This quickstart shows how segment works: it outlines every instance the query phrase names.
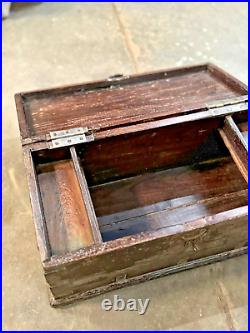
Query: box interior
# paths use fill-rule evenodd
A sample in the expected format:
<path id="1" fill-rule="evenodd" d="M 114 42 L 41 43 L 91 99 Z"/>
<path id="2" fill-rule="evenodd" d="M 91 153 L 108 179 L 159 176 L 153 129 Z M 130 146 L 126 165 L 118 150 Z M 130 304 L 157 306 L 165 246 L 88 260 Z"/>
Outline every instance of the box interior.
<path id="1" fill-rule="evenodd" d="M 82 170 L 86 179 L 103 241 L 108 241 L 135 234 L 176 226 L 183 223 L 247 205 L 247 184 L 230 155 L 217 130 L 223 120 L 215 119 L 203 120 L 108 138 L 76 146 L 76 150 Z M 62 149 L 41 151 L 33 154 L 37 172 L 37 179 L 41 194 L 41 198 L 51 246 L 53 254 L 63 254 L 93 244 L 93 239 L 84 202 L 68 149 Z"/>
<path id="2" fill-rule="evenodd" d="M 44 156 L 43 152 L 35 156 L 35 160 L 42 158 L 43 162 L 36 165 L 37 176 L 37 180 L 40 191 L 43 209 L 48 235 L 52 255 L 56 254 L 58 255 L 77 250 L 90 245 L 94 242 L 88 216 L 80 187 L 68 149 L 57 151 L 55 155 L 50 151 L 46 151 Z"/>
<path id="3" fill-rule="evenodd" d="M 99 143 L 93 143 L 83 149 L 78 146 L 78 152 L 84 169 L 100 228 L 103 240 L 107 241 L 134 234 L 169 227 L 238 207 L 247 204 L 247 184 L 241 175 L 218 133 L 217 128 L 220 124 L 218 119 L 210 119 L 168 127 L 122 137 L 115 137 Z"/>
<path id="4" fill-rule="evenodd" d="M 166 127 L 104 139 L 76 146 L 76 151 L 83 175 L 86 179 L 102 238 L 104 242 L 135 234 L 176 226 L 183 223 L 239 207 L 247 205 L 247 184 L 230 155 L 217 130 L 221 125 L 221 120 L 215 118 Z M 79 182 L 70 153 L 70 148 L 37 151 L 32 154 L 37 174 L 37 183 L 40 190 L 42 206 L 52 255 L 60 255 L 86 247 L 94 243 L 93 232 Z M 241 120 L 236 119 L 238 124 L 243 124 Z"/>

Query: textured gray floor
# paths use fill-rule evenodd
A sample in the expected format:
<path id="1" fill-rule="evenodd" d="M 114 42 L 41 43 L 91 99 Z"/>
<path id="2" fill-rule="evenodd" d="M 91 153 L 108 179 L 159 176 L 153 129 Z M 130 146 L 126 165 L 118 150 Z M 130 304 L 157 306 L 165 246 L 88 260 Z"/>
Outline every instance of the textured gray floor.
<path id="1" fill-rule="evenodd" d="M 247 83 L 247 5 L 242 3 L 187 3 L 145 4 L 141 3 L 97 4 L 36 3 L 31 5 L 15 5 L 10 17 L 3 22 L 3 82 L 4 148 L 3 161 L 4 165 L 3 180 L 4 201 L 3 224 L 4 239 L 3 276 L 3 329 L 9 329 L 170 329 L 209 329 L 238 330 L 247 328 L 247 257 L 245 256 L 170 276 L 107 294 L 111 299 L 115 293 L 126 299 L 134 297 L 151 299 L 147 314 L 142 316 L 132 312 L 105 312 L 101 310 L 100 304 L 105 295 L 62 309 L 49 308 L 45 283 L 42 274 L 39 255 L 37 250 L 20 144 L 18 127 L 13 96 L 15 92 L 51 87 L 105 78 L 113 74 L 120 73 L 126 74 L 210 61 L 222 67 Z"/>

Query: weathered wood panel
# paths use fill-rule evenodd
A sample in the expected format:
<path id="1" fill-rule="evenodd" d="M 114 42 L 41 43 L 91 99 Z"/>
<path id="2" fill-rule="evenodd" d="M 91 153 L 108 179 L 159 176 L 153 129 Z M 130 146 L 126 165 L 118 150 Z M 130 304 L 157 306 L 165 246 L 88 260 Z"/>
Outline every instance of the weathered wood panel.
<path id="1" fill-rule="evenodd" d="M 238 127 L 236 125 L 234 121 L 231 116 L 227 116 L 225 119 L 225 124 L 223 128 L 224 129 L 220 129 L 220 133 L 223 140 L 231 155 L 242 174 L 246 181 L 248 182 L 248 148 L 247 143 L 244 138 Z"/>
<path id="2" fill-rule="evenodd" d="M 202 199 L 234 192 L 247 188 L 247 185 L 231 157 L 220 158 L 212 161 L 208 161 L 194 165 L 180 167 L 153 173 L 149 173 L 101 185 L 90 187 L 90 191 L 97 216 L 102 216 L 153 204 L 159 202 L 192 195 L 196 196 L 196 200 Z"/>
<path id="3" fill-rule="evenodd" d="M 235 165 L 227 157 L 230 152 L 241 172 L 239 160 L 246 169 L 246 156 L 238 144 L 245 144 L 247 99 L 247 87 L 212 64 L 197 66 L 127 77 L 115 76 L 104 81 L 20 94 L 16 94 L 16 102 L 38 244 L 45 274 L 52 296 L 52 304 L 57 305 L 155 277 L 170 272 L 174 272 L 246 252 L 247 240 L 247 186 Z M 95 141 L 81 146 L 62 149 L 48 150 L 51 144 L 48 132 L 86 125 L 94 135 Z M 225 127 L 227 149 L 216 129 L 222 126 L 225 115 L 231 115 L 237 126 L 238 135 L 231 137 L 233 126 Z M 97 213 L 104 240 L 120 237 L 103 243 L 96 217 Z M 91 200 L 88 186 L 90 184 L 95 207 L 95 212 Z M 212 164 L 206 160 L 221 158 Z M 105 233 L 113 234 L 111 238 L 106 237 Z"/>
<path id="4" fill-rule="evenodd" d="M 101 140 L 77 147 L 77 151 L 81 159 L 89 185 L 93 185 L 138 174 L 147 172 L 154 169 L 160 169 L 187 164 L 199 159 L 202 150 L 203 154 L 202 158 L 211 158 L 216 157 L 220 154 L 226 154 L 226 150 L 222 141 L 216 130 L 221 121 L 218 117 L 213 119 L 199 120 L 195 122 L 180 124 L 158 129 L 140 132 L 122 136 L 117 136 Z"/>
<path id="5" fill-rule="evenodd" d="M 67 253 L 88 246 L 94 243 L 92 231 L 90 224 L 89 219 L 83 199 L 72 161 L 67 160 L 39 166 L 38 183 L 40 188 L 44 213 L 52 255 L 66 254 Z"/>
<path id="6" fill-rule="evenodd" d="M 184 223 L 211 215 L 243 206 L 248 204 L 248 197 L 247 190 L 231 193 L 205 199 L 198 199 L 199 195 L 195 195 L 187 197 L 164 201 L 161 205 L 157 204 L 131 210 L 116 214 L 108 215 L 98 218 L 102 235 L 104 241 L 108 241 L 130 235 L 134 235 L 141 232 L 149 232 L 153 230 L 157 230 Z"/>
<path id="7" fill-rule="evenodd" d="M 198 220 L 152 232 L 146 235 L 129 236 L 122 239 L 103 244 L 91 249 L 58 259 L 51 260 L 51 262 L 44 263 L 45 275 L 54 298 L 58 299 L 81 292 L 107 285 L 116 281 L 128 279 L 139 275 L 158 270 L 162 268 L 167 267 L 227 251 L 246 246 L 247 242 L 247 206 L 229 211 L 221 213 Z"/>
<path id="8" fill-rule="evenodd" d="M 50 131 L 82 126 L 87 126 L 94 129 L 110 127 L 128 123 L 144 121 L 150 119 L 178 114 L 205 107 L 207 103 L 223 99 L 229 99 L 241 95 L 247 94 L 246 89 L 221 73 L 214 67 L 205 65 L 161 72 L 155 74 L 143 75 L 126 79 L 106 81 L 69 87 L 21 94 L 23 110 L 19 109 L 27 124 L 20 123 L 21 127 L 22 137 L 34 136 L 48 133 Z M 17 104 L 21 96 L 17 95 Z"/>

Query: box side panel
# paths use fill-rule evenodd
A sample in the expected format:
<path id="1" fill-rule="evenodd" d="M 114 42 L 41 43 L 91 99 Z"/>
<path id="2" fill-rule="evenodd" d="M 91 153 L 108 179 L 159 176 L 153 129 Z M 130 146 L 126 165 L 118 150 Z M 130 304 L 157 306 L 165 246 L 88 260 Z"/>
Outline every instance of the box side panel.
<path id="1" fill-rule="evenodd" d="M 55 299 L 61 299 L 82 292 L 87 292 L 95 288 L 100 288 L 113 283 L 119 283 L 143 274 L 210 256 L 244 247 L 247 243 L 247 207 L 245 207 L 215 215 L 210 217 L 178 226 L 169 227 L 163 236 L 135 244 L 128 245 L 133 242 L 133 238 L 127 238 L 127 245 L 118 247 L 108 251 L 107 247 L 115 243 L 115 241 L 106 243 L 97 255 L 89 256 L 67 260 L 62 260 L 62 264 L 59 259 L 54 267 L 52 261 L 45 267 L 45 276 L 52 294 Z"/>
<path id="2" fill-rule="evenodd" d="M 112 283 L 98 288 L 92 289 L 86 292 L 82 292 L 76 293 L 66 297 L 55 299 L 49 289 L 50 306 L 57 307 L 70 304 L 70 303 L 81 300 L 85 300 L 99 295 L 113 290 L 118 289 L 125 287 L 134 285 L 139 283 L 144 282 L 157 278 L 180 272 L 194 268 L 218 262 L 223 260 L 228 259 L 248 253 L 248 246 L 224 252 L 211 256 L 193 260 L 186 263 L 182 263 L 155 271 L 136 276 L 128 279 L 117 282 Z"/>

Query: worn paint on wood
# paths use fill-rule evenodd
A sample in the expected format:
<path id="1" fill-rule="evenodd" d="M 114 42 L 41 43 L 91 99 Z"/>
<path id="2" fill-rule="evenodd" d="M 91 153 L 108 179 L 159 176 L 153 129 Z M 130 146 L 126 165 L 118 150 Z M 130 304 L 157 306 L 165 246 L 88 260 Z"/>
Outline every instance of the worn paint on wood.
<path id="1" fill-rule="evenodd" d="M 93 238 L 92 231 L 89 224 L 89 220 L 85 206 L 82 197 L 79 184 L 71 161 L 65 160 L 64 161 L 56 162 L 52 164 L 47 164 L 43 166 L 39 166 L 38 179 L 38 183 L 40 188 L 44 212 L 48 233 L 52 255 L 64 254 L 87 246 L 93 243 Z"/>
<path id="2" fill-rule="evenodd" d="M 247 146 L 244 137 L 247 130 L 247 86 L 212 64 L 197 66 L 127 77 L 114 77 L 104 81 L 81 85 L 20 94 L 15 95 L 37 239 L 46 280 L 50 289 L 52 305 L 66 304 L 78 299 L 91 297 L 103 292 L 163 275 L 245 253 L 247 245 L 247 184 L 244 179 L 247 171 Z M 48 132 L 86 125 L 94 134 L 94 142 L 51 150 Z"/>

